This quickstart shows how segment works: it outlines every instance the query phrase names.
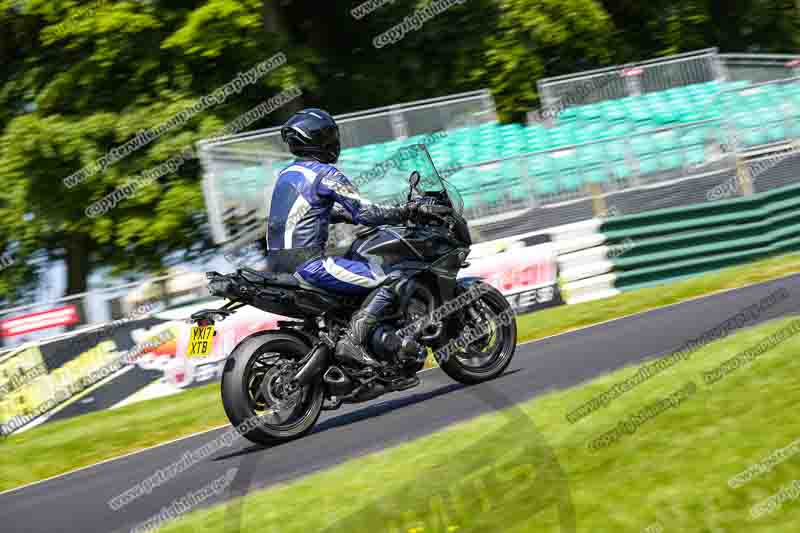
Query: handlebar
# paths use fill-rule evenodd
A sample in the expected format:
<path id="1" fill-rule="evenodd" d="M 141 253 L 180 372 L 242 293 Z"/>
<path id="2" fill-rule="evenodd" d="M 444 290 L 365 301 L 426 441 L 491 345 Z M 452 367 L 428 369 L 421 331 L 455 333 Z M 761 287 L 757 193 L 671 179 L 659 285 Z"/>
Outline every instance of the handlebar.
<path id="1" fill-rule="evenodd" d="M 411 218 L 413 221 L 419 223 L 423 219 L 434 220 L 446 226 L 450 226 L 450 221 L 444 217 L 453 214 L 454 210 L 450 207 L 426 203 L 427 204 L 417 205 L 412 213 Z"/>
<path id="2" fill-rule="evenodd" d="M 419 211 L 426 215 L 445 216 L 449 215 L 453 213 L 453 209 L 446 206 L 426 204 L 419 207 Z"/>

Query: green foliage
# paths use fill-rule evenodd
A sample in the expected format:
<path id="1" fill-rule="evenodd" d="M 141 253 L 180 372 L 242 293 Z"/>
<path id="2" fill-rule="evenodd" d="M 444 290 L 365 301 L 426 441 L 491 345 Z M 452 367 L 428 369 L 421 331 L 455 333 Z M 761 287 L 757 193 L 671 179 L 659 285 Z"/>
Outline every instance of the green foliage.
<path id="1" fill-rule="evenodd" d="M 536 81 L 543 77 L 571 72 L 609 63 L 612 57 L 609 47 L 609 37 L 613 34 L 614 28 L 609 16 L 598 2 L 590 0 L 507 0 L 502 2 L 498 30 L 489 37 L 486 44 L 485 65 L 477 69 L 479 75 L 487 77 L 497 102 L 498 111 L 503 119 L 521 119 L 525 112 L 535 107 L 538 97 Z"/>
<path id="2" fill-rule="evenodd" d="M 277 70 L 222 105 L 208 109 L 104 170 L 93 174 L 76 187 L 68 188 L 62 180 L 135 137 L 139 131 L 164 123 L 202 97 L 277 52 L 281 41 L 261 31 L 256 1 L 195 2 L 194 9 L 133 1 L 65 2 L 33 1 L 20 13 L 3 12 L 16 27 L 34 28 L 37 38 L 18 62 L 19 70 L 5 81 L 0 95 L 12 110 L 5 113 L 0 146 L 0 169 L 7 185 L 1 193 L 0 235 L 9 237 L 5 246 L 17 249 L 24 276 L 0 285 L 0 294 L 12 299 L 29 289 L 18 281 L 32 280 L 48 264 L 31 260 L 42 255 L 49 260 L 64 260 L 68 266 L 68 293 L 85 290 L 87 275 L 98 266 L 111 266 L 114 272 L 158 272 L 170 263 L 190 259 L 210 250 L 198 161 L 194 160 L 140 190 L 104 215 L 92 219 L 84 214 L 87 206 L 215 132 L 228 121 L 295 81 L 297 70 Z M 210 57 L 225 67 L 208 76 Z M 15 39 L 27 42 L 27 36 L 19 32 Z M 6 282 L 11 270 L 0 274 Z M 209 29 L 216 38 L 208 38 Z"/>

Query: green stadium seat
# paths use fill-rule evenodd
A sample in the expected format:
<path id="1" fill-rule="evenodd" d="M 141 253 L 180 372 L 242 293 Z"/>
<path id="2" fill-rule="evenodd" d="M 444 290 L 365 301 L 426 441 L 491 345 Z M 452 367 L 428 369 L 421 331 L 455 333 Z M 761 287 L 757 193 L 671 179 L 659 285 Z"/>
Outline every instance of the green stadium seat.
<path id="1" fill-rule="evenodd" d="M 650 122 L 652 119 L 652 115 L 651 111 L 647 108 L 643 106 L 636 106 L 638 107 L 631 108 L 629 114 L 630 119 L 636 122 Z"/>
<path id="2" fill-rule="evenodd" d="M 658 151 L 658 147 L 652 135 L 641 134 L 633 136 L 630 140 L 631 151 L 637 156 L 640 156 L 652 153 Z"/>
<path id="3" fill-rule="evenodd" d="M 630 122 L 625 122 L 621 123 L 615 124 L 605 130 L 605 134 L 602 138 L 609 138 L 620 137 L 629 134 L 633 127 Z"/>
<path id="4" fill-rule="evenodd" d="M 615 162 L 612 166 L 612 173 L 615 178 L 622 179 L 626 178 L 632 175 L 631 167 L 624 160 Z"/>
<path id="5" fill-rule="evenodd" d="M 668 104 L 666 105 L 659 105 L 652 108 L 654 122 L 660 125 L 667 125 L 681 122 L 679 110 L 674 106 Z"/>
<path id="6" fill-rule="evenodd" d="M 508 160 L 500 163 L 500 173 L 504 180 L 510 183 L 510 182 L 514 181 L 518 182 L 521 178 L 522 172 L 521 164 L 519 160 Z"/>
<path id="7" fill-rule="evenodd" d="M 662 151 L 666 151 L 675 149 L 679 147 L 679 138 L 674 129 L 653 134 L 653 143 L 657 150 Z"/>
<path id="8" fill-rule="evenodd" d="M 594 141 L 600 139 L 608 129 L 606 122 L 594 121 L 593 122 L 586 124 L 579 128 L 574 128 L 574 138 L 577 143 L 582 143 Z"/>
<path id="9" fill-rule="evenodd" d="M 688 148 L 686 152 L 686 163 L 690 165 L 698 165 L 705 162 L 705 149 L 701 146 L 695 145 Z"/>
<path id="10" fill-rule="evenodd" d="M 768 138 L 766 132 L 764 128 L 752 128 L 744 132 L 742 136 L 744 144 L 749 147 L 756 146 L 768 142 Z"/>
<path id="11" fill-rule="evenodd" d="M 464 208 L 468 210 L 477 207 L 478 203 L 476 196 L 472 193 L 466 194 L 462 192 L 462 197 L 464 204 Z"/>
<path id="12" fill-rule="evenodd" d="M 512 200 L 528 200 L 532 197 L 530 191 L 526 190 L 524 186 L 518 184 L 511 187 L 511 196 Z"/>
<path id="13" fill-rule="evenodd" d="M 557 175 L 557 179 L 559 188 L 562 192 L 573 192 L 579 190 L 583 184 L 583 176 L 577 169 L 573 168 Z"/>
<path id="14" fill-rule="evenodd" d="M 611 122 L 616 122 L 623 121 L 628 119 L 628 110 L 622 105 L 612 100 L 611 103 L 605 115 L 605 119 Z"/>
<path id="15" fill-rule="evenodd" d="M 555 181 L 551 177 L 541 178 L 535 181 L 535 190 L 537 195 L 549 195 L 556 194 L 558 191 Z"/>
<path id="16" fill-rule="evenodd" d="M 549 149 L 551 145 L 549 138 L 545 134 L 538 132 L 526 132 L 526 138 L 528 150 L 532 152 L 541 151 Z"/>
<path id="17" fill-rule="evenodd" d="M 730 121 L 741 131 L 744 144 L 750 146 L 800 137 L 800 83 L 755 87 L 750 91 L 719 92 L 731 88 L 748 88 L 749 81 L 702 83 L 567 108 L 560 113 L 555 126 L 487 123 L 448 130 L 448 137 L 431 146 L 430 152 L 438 168 L 449 168 L 540 152 L 528 160 L 529 183 L 522 183 L 523 171 L 518 160 L 502 161 L 497 164 L 465 169 L 452 175 L 449 180 L 464 193 L 465 204 L 475 207 L 485 203 L 528 199 L 535 190 L 537 195 L 579 190 L 586 183 L 602 184 L 610 180 L 629 178 L 636 170 L 643 174 L 700 164 L 705 161 L 705 146 L 710 142 L 725 143 L 723 126 Z M 407 139 L 350 148 L 343 151 L 341 158 L 356 170 L 389 159 L 400 147 L 424 140 L 425 133 Z M 245 184 L 230 195 L 250 194 L 249 184 L 257 185 L 265 180 L 264 169 L 254 167 L 236 171 L 236 183 Z M 656 128 L 690 123 L 709 118 L 720 119 L 711 125 L 652 132 Z M 273 171 L 283 168 L 289 162 L 276 163 Z"/>
<path id="18" fill-rule="evenodd" d="M 566 172 L 581 165 L 577 156 L 577 150 L 573 148 L 568 148 L 568 149 L 552 152 L 551 156 L 557 172 Z"/>
<path id="19" fill-rule="evenodd" d="M 597 165 L 583 167 L 584 179 L 585 182 L 600 184 L 608 182 L 608 169 L 606 164 L 595 164 Z"/>
<path id="20" fill-rule="evenodd" d="M 574 130 L 569 124 L 565 126 L 557 127 L 551 129 L 548 136 L 552 147 L 568 146 L 575 143 Z"/>
<path id="21" fill-rule="evenodd" d="M 558 115 L 558 122 L 564 121 L 565 122 L 572 120 L 578 119 L 578 111 L 579 107 L 573 106 L 574 107 L 569 107 L 561 111 Z"/>
<path id="22" fill-rule="evenodd" d="M 696 127 L 688 130 L 684 129 L 681 131 L 682 135 L 680 138 L 679 142 L 681 146 L 688 147 L 695 146 L 703 144 L 704 140 L 705 131 L 700 127 Z"/>
<path id="23" fill-rule="evenodd" d="M 651 153 L 639 156 L 638 165 L 639 163 L 639 174 L 646 174 L 653 173 L 660 170 L 660 159 L 658 154 Z"/>
<path id="24" fill-rule="evenodd" d="M 626 141 L 622 140 L 615 140 L 604 143 L 604 148 L 607 155 L 610 161 L 617 161 L 625 159 L 628 152 Z"/>
<path id="25" fill-rule="evenodd" d="M 586 105 L 578 107 L 577 119 L 580 120 L 589 121 L 602 118 L 604 115 L 603 109 L 598 105 L 595 104 L 591 105 Z"/>
<path id="26" fill-rule="evenodd" d="M 680 168 L 684 166 L 685 158 L 680 148 L 662 153 L 660 160 L 660 167 L 664 170 L 670 170 Z"/>
<path id="27" fill-rule="evenodd" d="M 786 129 L 782 122 L 773 122 L 772 124 L 768 124 L 766 130 L 767 137 L 770 142 L 776 142 L 784 140 L 788 137 Z"/>
<path id="28" fill-rule="evenodd" d="M 544 176 L 550 176 L 555 170 L 555 168 L 552 157 L 547 153 L 538 155 L 528 157 L 528 175 L 541 177 Z"/>

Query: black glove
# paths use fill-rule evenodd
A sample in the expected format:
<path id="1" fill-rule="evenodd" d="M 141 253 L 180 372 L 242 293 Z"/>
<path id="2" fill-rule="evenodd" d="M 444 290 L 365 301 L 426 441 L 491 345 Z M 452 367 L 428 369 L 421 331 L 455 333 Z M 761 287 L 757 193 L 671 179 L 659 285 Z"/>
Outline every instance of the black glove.
<path id="1" fill-rule="evenodd" d="M 401 208 L 401 215 L 403 219 L 410 220 L 414 220 L 419 212 L 421 208 L 424 204 L 419 199 L 415 199 L 408 202 Z"/>

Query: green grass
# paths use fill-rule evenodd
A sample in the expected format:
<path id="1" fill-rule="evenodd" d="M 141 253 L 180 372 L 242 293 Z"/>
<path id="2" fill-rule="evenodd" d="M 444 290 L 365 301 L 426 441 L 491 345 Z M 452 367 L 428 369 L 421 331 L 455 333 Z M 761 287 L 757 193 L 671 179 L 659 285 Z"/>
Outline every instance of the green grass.
<path id="1" fill-rule="evenodd" d="M 0 491 L 16 487 L 156 444 L 228 423 L 221 405 L 218 385 L 209 385 L 170 397 L 146 401 L 111 411 L 104 411 L 44 425 L 0 441 Z M 534 339 L 692 298 L 701 295 L 780 277 L 800 270 L 800 255 L 792 254 L 728 269 L 670 285 L 625 293 L 608 299 L 571 306 L 563 306 L 520 317 L 518 321 L 520 341 Z"/>
<path id="2" fill-rule="evenodd" d="M 146 401 L 112 410 L 106 410 L 64 420 L 51 422 L 5 439 L 0 438 L 0 491 L 49 477 L 150 446 L 227 423 L 220 398 L 219 383 L 193 389 L 174 396 Z"/>
<path id="3" fill-rule="evenodd" d="M 284 485 L 251 494 L 246 498 L 194 513 L 162 529 L 169 532 L 310 531 L 397 532 L 569 531 L 560 529 L 556 503 L 572 502 L 578 531 L 596 533 L 640 532 L 657 523 L 667 532 L 795 532 L 800 521 L 800 499 L 786 502 L 776 512 L 753 522 L 749 509 L 799 476 L 800 454 L 774 467 L 770 472 L 734 490 L 728 487 L 728 479 L 800 437 L 800 418 L 793 416 L 800 397 L 800 335 L 794 336 L 715 384 L 706 385 L 700 375 L 746 348 L 753 346 L 789 322 L 785 320 L 738 333 L 697 350 L 691 357 L 624 394 L 599 411 L 572 425 L 565 420 L 566 413 L 636 371 L 630 367 L 572 389 L 553 393 L 504 412 L 483 416 L 400 446 L 363 457 Z M 693 381 L 698 390 L 685 401 L 651 419 L 610 447 L 592 451 L 586 444 L 637 411 Z M 552 450 L 563 471 L 547 459 L 547 449 Z M 548 499 L 563 489 L 562 498 Z"/>

